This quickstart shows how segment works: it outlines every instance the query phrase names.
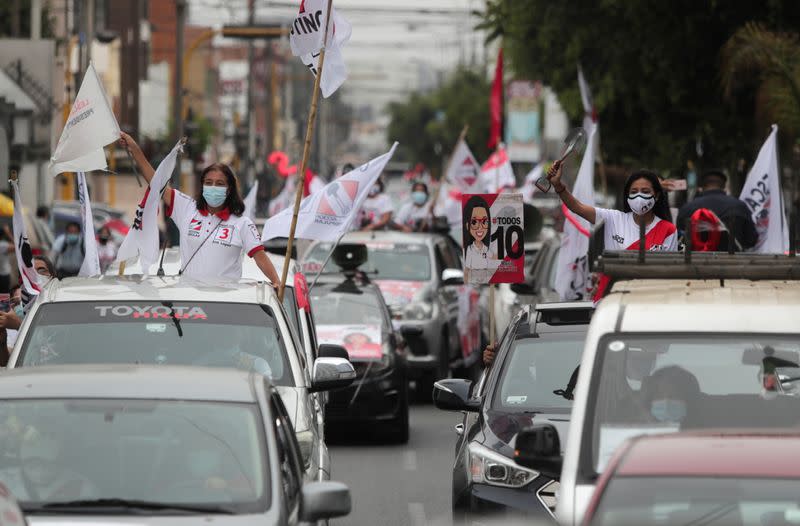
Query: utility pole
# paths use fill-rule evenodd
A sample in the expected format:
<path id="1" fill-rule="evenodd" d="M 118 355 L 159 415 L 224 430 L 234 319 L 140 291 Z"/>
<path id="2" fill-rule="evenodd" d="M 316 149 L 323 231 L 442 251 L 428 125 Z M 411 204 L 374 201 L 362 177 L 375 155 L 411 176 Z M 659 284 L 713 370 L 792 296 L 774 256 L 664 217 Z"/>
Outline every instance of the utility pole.
<path id="1" fill-rule="evenodd" d="M 174 71 L 174 98 L 172 107 L 173 111 L 174 133 L 173 144 L 180 140 L 183 136 L 184 125 L 183 120 L 183 86 L 184 82 L 183 75 L 184 47 L 184 31 L 186 19 L 186 10 L 187 4 L 186 0 L 176 0 L 176 55 Z M 179 163 L 176 163 L 176 168 L 173 174 L 173 184 L 177 184 L 179 180 L 180 168 Z"/>
<path id="2" fill-rule="evenodd" d="M 255 130 L 256 126 L 254 86 L 255 52 L 254 42 L 251 40 L 248 44 L 248 67 L 247 90 L 247 99 L 246 103 L 247 111 L 245 116 L 247 127 L 248 138 L 245 165 L 245 175 L 244 180 L 247 186 L 253 185 L 255 177 L 255 150 L 256 144 Z M 255 25 L 255 0 L 248 0 L 248 23 L 251 27 Z"/>

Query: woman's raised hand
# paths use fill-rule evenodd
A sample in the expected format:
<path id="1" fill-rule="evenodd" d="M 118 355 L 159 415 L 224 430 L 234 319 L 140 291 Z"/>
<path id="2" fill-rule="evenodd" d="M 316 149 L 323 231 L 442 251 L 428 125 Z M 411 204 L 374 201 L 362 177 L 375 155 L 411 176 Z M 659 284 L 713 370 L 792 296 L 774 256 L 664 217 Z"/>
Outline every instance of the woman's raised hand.
<path id="1" fill-rule="evenodd" d="M 561 182 L 562 170 L 562 163 L 559 161 L 555 161 L 552 166 L 548 170 L 547 177 L 557 192 L 561 191 L 565 185 Z"/>
<path id="2" fill-rule="evenodd" d="M 120 131 L 120 137 L 118 142 L 120 146 L 132 152 L 139 148 L 135 140 L 128 134 L 124 132 Z"/>

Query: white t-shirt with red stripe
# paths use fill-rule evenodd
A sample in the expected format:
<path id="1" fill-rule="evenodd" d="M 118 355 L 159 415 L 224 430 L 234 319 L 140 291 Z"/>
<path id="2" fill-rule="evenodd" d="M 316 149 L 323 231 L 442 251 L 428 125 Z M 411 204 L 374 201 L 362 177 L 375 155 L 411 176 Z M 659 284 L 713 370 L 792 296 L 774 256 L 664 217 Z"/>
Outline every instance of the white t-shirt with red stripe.
<path id="1" fill-rule="evenodd" d="M 250 218 L 231 214 L 227 208 L 215 214 L 211 214 L 206 210 L 199 210 L 194 199 L 178 191 L 173 189 L 172 206 L 167 210 L 167 214 L 176 225 L 180 233 L 180 252 L 183 275 L 196 279 L 207 281 L 226 279 L 239 280 L 242 274 L 242 262 L 244 253 L 252 258 L 259 250 L 263 250 L 258 229 Z"/>
<path id="2" fill-rule="evenodd" d="M 632 249 L 634 245 L 638 248 L 639 236 L 639 227 L 634 220 L 632 212 L 623 212 L 616 210 L 600 208 L 596 207 L 596 224 L 602 220 L 605 224 L 605 250 L 623 250 Z M 646 250 L 657 251 L 677 251 L 677 233 L 674 224 L 656 217 L 645 229 Z"/>

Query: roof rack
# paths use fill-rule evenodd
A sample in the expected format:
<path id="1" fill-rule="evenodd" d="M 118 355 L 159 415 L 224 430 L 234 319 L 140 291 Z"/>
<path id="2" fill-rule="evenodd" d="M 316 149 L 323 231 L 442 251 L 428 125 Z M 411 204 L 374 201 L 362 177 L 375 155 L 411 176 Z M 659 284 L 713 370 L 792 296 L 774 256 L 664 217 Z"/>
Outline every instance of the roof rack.
<path id="1" fill-rule="evenodd" d="M 644 228 L 640 229 L 640 250 L 604 251 L 603 246 L 605 224 L 601 222 L 596 225 L 590 237 L 589 260 L 591 271 L 604 273 L 613 280 L 634 279 L 734 279 L 757 280 L 800 280 L 800 258 L 796 257 L 792 249 L 788 255 L 780 254 L 732 253 L 728 252 L 693 252 L 690 246 L 683 252 L 653 252 L 644 250 Z"/>

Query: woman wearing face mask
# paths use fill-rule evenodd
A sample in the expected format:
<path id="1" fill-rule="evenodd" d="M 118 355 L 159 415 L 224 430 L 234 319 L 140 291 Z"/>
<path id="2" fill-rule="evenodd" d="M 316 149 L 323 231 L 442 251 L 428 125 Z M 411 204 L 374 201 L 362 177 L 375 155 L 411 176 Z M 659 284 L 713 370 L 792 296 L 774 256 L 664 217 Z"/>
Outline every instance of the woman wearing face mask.
<path id="1" fill-rule="evenodd" d="M 395 223 L 398 229 L 407 232 L 420 231 L 422 223 L 429 219 L 431 215 L 428 203 L 429 195 L 427 185 L 422 182 L 417 182 L 412 185 L 411 202 L 404 204 L 399 211 L 395 219 Z"/>
<path id="2" fill-rule="evenodd" d="M 241 278 L 243 254 L 252 257 L 261 271 L 276 287 L 279 282 L 279 278 L 272 263 L 266 255 L 256 225 L 244 214 L 244 206 L 237 179 L 230 167 L 219 162 L 205 168 L 201 174 L 202 189 L 195 199 L 168 186 L 161 195 L 167 207 L 167 214 L 177 226 L 180 234 L 181 275 L 204 281 L 213 281 L 221 278 L 237 280 Z M 119 143 L 130 151 L 142 174 L 149 183 L 155 171 L 135 141 L 123 131 Z"/>
<path id="3" fill-rule="evenodd" d="M 52 257 L 59 277 L 68 277 L 77 276 L 79 272 L 85 256 L 85 250 L 81 232 L 81 225 L 76 222 L 71 222 L 66 225 L 65 232 L 56 238 L 52 247 Z"/>
<path id="4" fill-rule="evenodd" d="M 361 220 L 361 231 L 380 230 L 386 227 L 392 219 L 393 207 L 391 200 L 384 192 L 384 184 L 379 178 L 369 192 L 368 196 L 364 201 L 360 212 Z"/>
<path id="5" fill-rule="evenodd" d="M 555 163 L 546 174 L 556 192 L 569 211 L 583 218 L 593 225 L 602 220 L 605 224 L 604 250 L 639 250 L 640 224 L 645 223 L 645 249 L 652 251 L 677 251 L 677 232 L 672 220 L 666 195 L 656 174 L 647 170 L 639 170 L 632 173 L 628 178 L 624 186 L 625 199 L 622 212 L 614 210 L 595 207 L 578 201 L 561 181 L 562 167 L 560 163 Z M 595 299 L 601 298 L 611 282 L 605 277 L 601 277 L 598 283 Z"/>
<path id="6" fill-rule="evenodd" d="M 118 247 L 111 237 L 110 228 L 103 226 L 98 233 L 98 255 L 101 272 L 105 272 L 106 270 L 116 258 Z"/>

